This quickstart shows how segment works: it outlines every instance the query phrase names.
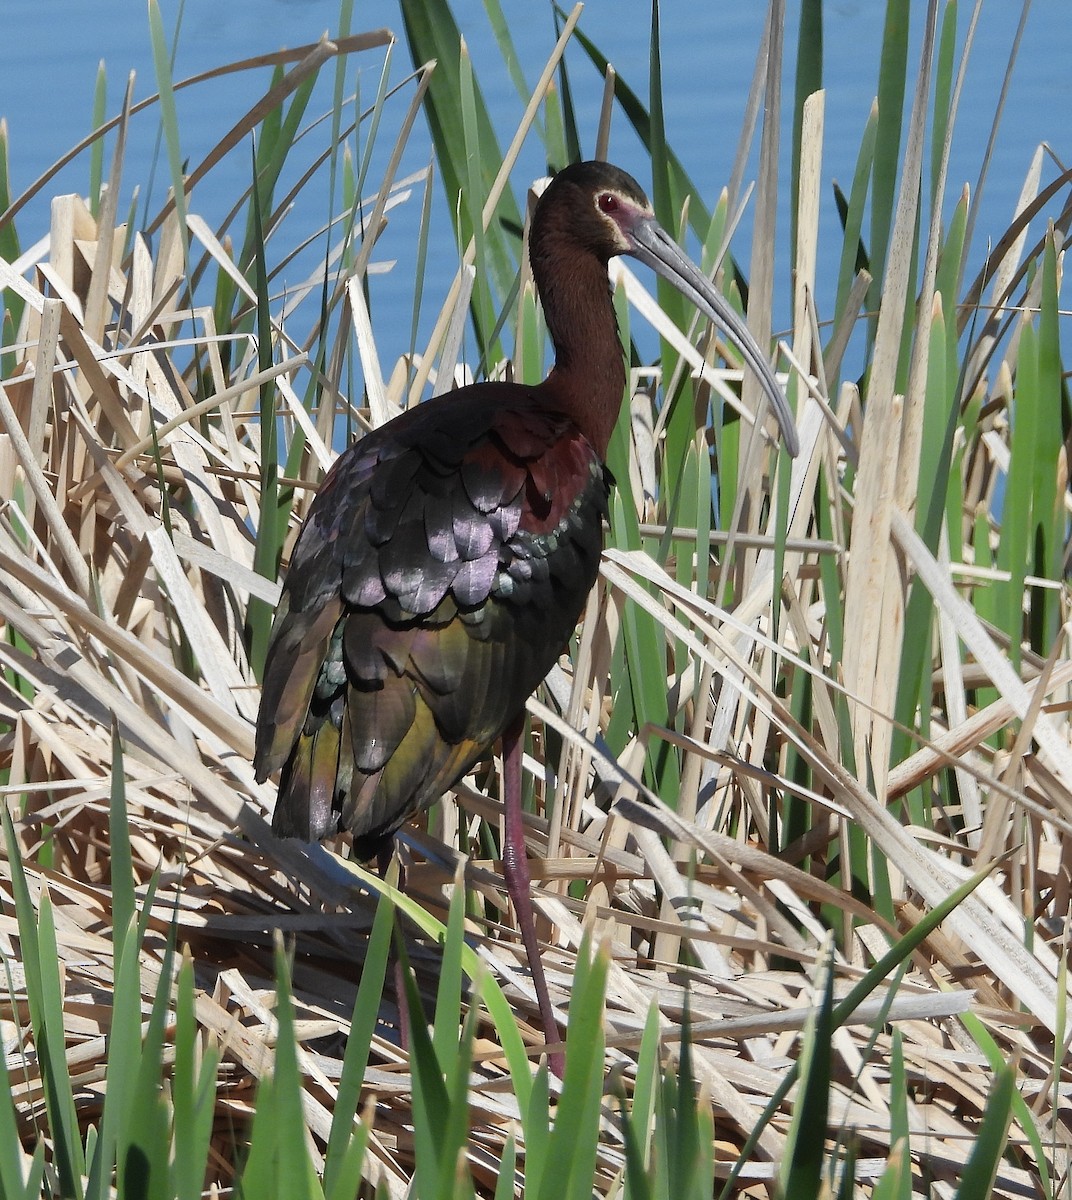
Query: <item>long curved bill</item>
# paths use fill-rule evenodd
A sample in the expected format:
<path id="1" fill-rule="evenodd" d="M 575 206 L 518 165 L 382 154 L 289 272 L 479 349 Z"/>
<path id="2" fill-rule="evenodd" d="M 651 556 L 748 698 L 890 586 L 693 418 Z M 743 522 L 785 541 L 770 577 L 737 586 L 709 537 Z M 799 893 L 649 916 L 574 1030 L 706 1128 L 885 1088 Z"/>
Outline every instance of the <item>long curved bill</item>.
<path id="1" fill-rule="evenodd" d="M 799 441 L 793 414 L 768 360 L 740 317 L 707 278 L 654 219 L 649 217 L 636 222 L 628 232 L 633 245 L 630 253 L 673 285 L 728 335 L 759 379 L 768 397 L 788 452 L 795 457 L 799 450 Z"/>

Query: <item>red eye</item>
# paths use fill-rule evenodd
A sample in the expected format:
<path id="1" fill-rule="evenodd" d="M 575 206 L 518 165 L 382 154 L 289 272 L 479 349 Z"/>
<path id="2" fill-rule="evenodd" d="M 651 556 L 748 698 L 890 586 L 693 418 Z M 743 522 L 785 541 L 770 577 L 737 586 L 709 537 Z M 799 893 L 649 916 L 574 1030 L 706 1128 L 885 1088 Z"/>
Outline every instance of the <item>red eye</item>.
<path id="1" fill-rule="evenodd" d="M 617 211 L 619 207 L 619 201 L 617 197 L 610 193 L 603 193 L 599 195 L 597 202 L 601 211 L 605 213 L 613 213 Z"/>

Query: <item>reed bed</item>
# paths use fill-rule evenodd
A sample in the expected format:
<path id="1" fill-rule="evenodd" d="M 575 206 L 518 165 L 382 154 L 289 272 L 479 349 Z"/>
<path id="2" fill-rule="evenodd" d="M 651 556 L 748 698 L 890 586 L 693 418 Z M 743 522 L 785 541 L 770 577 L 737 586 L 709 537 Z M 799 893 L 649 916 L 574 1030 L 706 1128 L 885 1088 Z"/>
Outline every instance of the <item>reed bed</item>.
<path id="1" fill-rule="evenodd" d="M 118 212 L 129 94 L 109 140 L 114 157 L 94 193 L 53 199 L 50 229 L 24 251 L 13 240 L 13 198 L 0 192 L 4 318 L 0 412 L 0 777 L 9 820 L 0 889 L 6 1084 L 0 1099 L 2 1195 L 350 1195 L 579 1195 L 1063 1196 L 1068 1194 L 1067 945 L 1069 886 L 1068 470 L 1058 295 L 1070 176 L 1045 181 L 1042 151 L 979 279 L 964 281 L 973 210 L 966 191 L 947 226 L 941 218 L 960 63 L 955 9 L 933 6 L 920 64 L 889 30 L 882 70 L 908 88 L 905 124 L 871 113 L 845 215 L 836 298 L 816 288 L 824 107 L 807 4 L 798 39 L 793 328 L 777 341 L 804 448 L 794 462 L 764 439 L 753 385 L 691 316 L 617 265 L 622 335 L 650 322 L 662 339 L 658 365 L 633 360 L 633 396 L 610 452 L 618 484 L 604 565 L 573 648 L 531 703 L 529 840 L 552 1000 L 569 1031 L 566 1080 L 547 1078 L 536 1009 L 498 861 L 499 764 L 490 759 L 402 838 L 406 894 L 348 859 L 345 839 L 311 848 L 271 837 L 274 784 L 256 784 L 250 764 L 263 642 L 288 550 L 317 481 L 342 442 L 481 369 L 461 353 L 467 317 L 488 373 L 539 377 L 544 337 L 518 234 L 529 199 L 496 143 L 448 8 L 433 2 L 402 5 L 414 71 L 390 98 L 389 71 L 363 123 L 395 142 L 381 178 L 352 155 L 340 83 L 325 122 L 306 111 L 315 78 L 343 80 L 349 57 L 390 64 L 391 36 L 348 34 L 276 59 L 272 88 L 202 163 L 180 168 L 166 73 L 158 81 L 176 199 L 139 226 Z M 394 363 L 381 362 L 365 285 L 386 211 L 427 202 L 428 175 L 397 179 L 397 163 L 422 106 L 433 119 L 439 177 L 457 214 L 461 268 L 426 343 Z M 711 269 L 735 223 L 738 193 L 706 209 L 668 147 L 657 112 L 608 73 L 608 109 L 644 127 L 663 223 L 698 231 Z M 778 122 L 763 126 L 751 262 L 718 268 L 729 295 L 747 285 L 752 328 L 770 336 Z M 277 290 L 288 212 L 330 168 L 341 201 L 304 287 Z M 214 163 L 257 131 L 256 183 L 221 230 L 198 213 Z M 552 163 L 575 131 L 551 87 L 576 11 L 531 98 Z M 392 963 L 399 954 L 428 1023 L 401 1047 Z M 775 2 L 757 94 L 777 114 L 783 14 Z"/>

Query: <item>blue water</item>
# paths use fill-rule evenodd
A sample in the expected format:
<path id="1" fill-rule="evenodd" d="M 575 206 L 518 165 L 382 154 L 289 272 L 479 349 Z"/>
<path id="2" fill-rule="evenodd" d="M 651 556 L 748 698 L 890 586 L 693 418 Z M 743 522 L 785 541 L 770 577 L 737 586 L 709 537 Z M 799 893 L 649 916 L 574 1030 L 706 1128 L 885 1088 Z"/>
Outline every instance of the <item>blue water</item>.
<path id="1" fill-rule="evenodd" d="M 135 99 L 156 91 L 144 0 L 70 0 L 61 7 L 23 0 L 5 3 L 5 57 L 0 79 L 0 114 L 8 123 L 12 188 L 16 195 L 86 132 L 97 63 L 106 56 L 109 116 L 117 111 L 128 71 L 136 71 Z M 765 13 L 763 4 L 663 0 L 661 27 L 667 135 L 703 194 L 713 203 L 730 174 Z M 1063 163 L 1072 158 L 1072 79 L 1072 28 L 1065 0 L 1034 0 L 976 228 L 971 271 L 1008 224 L 1034 146 L 1046 140 Z M 826 5 L 824 81 L 827 93 L 821 262 L 836 264 L 841 242 L 829 190 L 831 179 L 848 186 L 875 85 L 885 6 L 876 0 L 844 0 Z M 177 79 L 241 58 L 312 41 L 338 25 L 338 0 L 188 0 L 173 70 Z M 956 129 L 948 190 L 951 205 L 965 182 L 975 186 L 1020 8 L 1002 3 L 984 6 Z M 419 198 L 394 219 L 375 256 L 398 265 L 372 282 L 376 334 L 388 366 L 406 346 L 413 299 L 413 247 Z M 184 158 L 195 164 L 268 84 L 262 69 L 199 87 L 178 97 Z M 647 96 L 650 8 L 646 0 L 591 0 L 580 23 L 642 98 Z M 482 4 L 454 4 L 504 147 L 524 108 L 496 50 Z M 158 125 L 152 109 L 133 124 L 124 179 L 124 211 L 136 182 L 142 187 L 139 211 L 155 212 L 166 195 L 168 175 L 163 158 L 152 173 Z M 533 85 L 554 42 L 550 8 L 527 0 L 502 0 L 528 82 Z M 217 222 L 250 177 L 249 147 L 244 144 L 196 192 L 191 207 Z M 16 219 L 24 248 L 48 231 L 47 197 L 65 191 L 87 191 L 88 160 L 84 157 L 60 174 Z M 438 309 L 457 264 L 444 203 L 439 203 L 425 291 L 425 311 Z M 568 52 L 579 119 L 591 152 L 603 84 L 576 45 Z M 776 313 L 788 313 L 788 143 L 783 148 Z M 402 36 L 401 16 L 395 0 L 365 0 L 355 6 L 354 30 L 388 26 Z M 643 155 L 620 113 L 614 127 L 610 157 L 646 181 Z M 349 81 L 370 101 L 382 67 L 382 50 L 351 58 Z M 784 104 L 790 105 L 799 4 L 790 1 L 786 25 Z M 290 222 L 296 233 L 321 223 L 328 205 L 308 191 Z M 540 145 L 534 137 L 514 176 L 518 194 L 544 168 Z M 423 167 L 431 152 L 422 127 L 412 139 L 403 171 Z M 391 79 L 401 81 L 409 65 L 404 39 L 396 48 Z M 819 311 L 829 312 L 833 299 L 833 279 L 820 279 Z M 745 220 L 734 250 L 747 263 L 749 230 Z M 173 29 L 178 6 L 164 2 L 164 25 Z M 330 94 L 324 89 L 308 112 L 326 110 Z M 914 47 L 925 7 L 921 0 L 915 8 Z M 305 264 L 284 282 L 298 284 L 307 271 Z M 969 6 L 961 4 L 961 40 Z M 400 120 L 404 101 L 392 108 Z"/>

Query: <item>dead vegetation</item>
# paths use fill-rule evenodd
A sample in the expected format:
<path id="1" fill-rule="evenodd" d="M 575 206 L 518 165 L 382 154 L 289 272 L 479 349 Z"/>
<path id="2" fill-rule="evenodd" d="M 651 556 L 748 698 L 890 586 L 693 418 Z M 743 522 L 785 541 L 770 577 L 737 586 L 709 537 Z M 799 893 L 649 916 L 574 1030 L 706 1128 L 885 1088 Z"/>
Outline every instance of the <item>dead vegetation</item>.
<path id="1" fill-rule="evenodd" d="M 974 1146 L 998 1058 L 1015 1064 L 1019 1097 L 994 1195 L 1061 1194 L 1068 1171 L 1065 962 L 1069 889 L 1069 661 L 1063 578 L 1020 578 L 1059 633 L 1047 656 L 1011 639 L 977 596 L 1007 581 L 985 513 L 1014 453 L 1008 410 L 1022 340 L 1006 341 L 974 383 L 976 423 L 958 432 L 962 530 L 935 556 L 914 526 L 927 376 L 914 374 L 906 397 L 877 368 L 902 335 L 883 323 L 900 298 L 891 284 L 879 318 L 866 410 L 851 383 L 830 395 L 806 302 L 788 349 L 812 379 L 795 385 L 804 452 L 794 464 L 753 443 L 755 500 L 734 510 L 736 552 L 694 553 L 696 528 L 677 530 L 671 555 L 656 555 L 668 509 L 622 490 L 650 531 L 642 549 L 613 538 L 573 654 L 532 704 L 530 843 L 553 1002 L 568 1017 L 575 960 L 585 932 L 610 949 L 605 1018 L 607 1089 L 595 1184 L 613 1193 L 625 1161 L 613 1090 L 629 1092 L 646 1017 L 655 1011 L 663 1054 L 674 1060 L 688 1003 L 695 1072 L 714 1115 L 717 1159 L 731 1163 L 797 1055 L 821 960 L 832 949 L 838 996 L 976 869 L 997 862 L 994 872 L 914 953 L 909 964 L 833 1035 L 829 1124 L 858 1138 L 857 1180 L 864 1190 L 887 1168 L 898 1120 L 890 1072 L 897 1037 L 916 1189 L 948 1196 Z M 78 197 L 56 200 L 48 239 L 0 271 L 22 314 L 0 386 L 0 767 L 33 899 L 50 898 L 63 981 L 63 1034 L 81 1127 L 99 1118 L 112 1013 L 112 723 L 120 734 L 133 875 L 150 929 L 139 962 L 144 1015 L 152 1008 L 171 922 L 195 966 L 198 1038 L 221 1053 L 210 1176 L 225 1188 L 275 1043 L 273 934 L 292 946 L 306 1118 L 321 1166 L 375 899 L 339 845 L 309 852 L 268 833 L 274 786 L 254 783 L 250 761 L 258 688 L 248 657 L 251 598 L 271 606 L 277 587 L 257 572 L 257 531 L 265 519 L 262 389 L 273 388 L 285 445 L 304 434 L 283 541 L 292 537 L 340 422 L 374 427 L 408 401 L 415 370 L 447 384 L 457 366 L 435 341 L 417 362 L 379 367 L 361 289 L 364 253 L 330 278 L 364 375 L 364 389 L 347 396 L 340 371 L 326 379 L 273 301 L 270 353 L 240 320 L 224 331 L 186 285 L 201 270 L 221 271 L 256 306 L 246 271 L 189 202 L 183 231 L 172 208 L 153 242 L 116 224 L 114 203 L 94 217 Z M 443 921 L 460 870 L 469 890 L 467 940 L 503 990 L 536 1060 L 538 1021 L 491 837 L 501 812 L 494 764 L 485 765 L 404 841 L 411 901 Z M 372 1125 L 365 1177 L 402 1197 L 414 1170 L 409 1055 L 398 1045 L 393 990 L 386 989 L 365 1083 Z M 0 939 L 11 985 L 1 1004 L 8 1069 L 26 1148 L 44 1135 L 42 1061 L 32 1039 L 11 870 L 3 871 Z M 474 1049 L 468 1160 L 479 1190 L 492 1194 L 504 1140 L 523 1128 L 495 1022 L 484 1016 Z M 622 642 L 637 635 L 637 612 L 658 632 L 671 725 L 635 728 L 615 755 L 606 740 L 622 690 Z M 906 753 L 889 767 L 903 640 L 919 631 L 909 611 L 912 587 L 926 589 L 932 605 L 930 708 L 917 710 Z M 763 1132 L 738 1186 L 762 1194 L 784 1156 L 794 1106 L 787 1100 Z M 644 786 L 661 743 L 678 762 L 676 812 Z M 647 406 L 655 434 L 631 443 L 637 482 L 661 472 L 660 413 Z M 441 954 L 407 925 L 423 995 L 435 998 Z M 1033 249 L 1021 239 L 997 273 L 996 298 Z M 786 540 L 760 528 L 764 497 L 779 496 Z M 443 338 L 466 301 L 465 279 L 435 327 Z M 408 198 L 389 178 L 364 210 Z M 652 307 L 635 278 L 622 285 L 640 313 Z M 733 580 L 733 609 L 715 602 L 715 580 Z M 1054 493 L 1067 522 L 1066 477 Z M 844 642 L 832 656 L 831 616 Z M 704 361 L 678 333 L 682 354 Z M 705 366 L 712 387 L 727 377 Z"/>

